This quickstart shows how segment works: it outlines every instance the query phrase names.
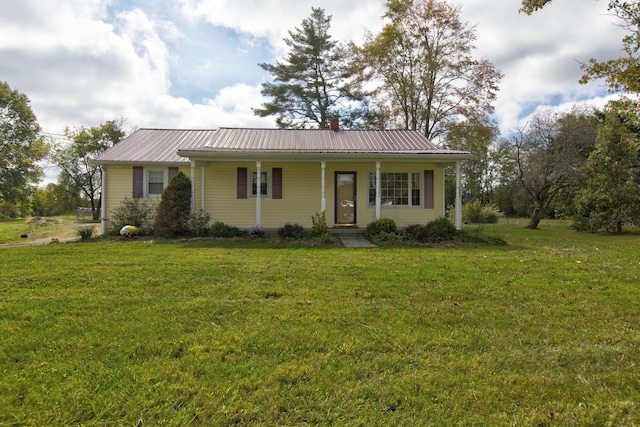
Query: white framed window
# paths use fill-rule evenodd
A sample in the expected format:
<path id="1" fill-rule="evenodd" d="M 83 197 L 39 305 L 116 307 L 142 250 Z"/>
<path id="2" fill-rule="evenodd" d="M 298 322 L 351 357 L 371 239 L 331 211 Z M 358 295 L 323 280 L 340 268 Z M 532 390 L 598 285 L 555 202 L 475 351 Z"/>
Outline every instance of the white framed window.
<path id="1" fill-rule="evenodd" d="M 164 189 L 166 185 L 167 177 L 166 171 L 160 170 L 146 170 L 146 182 L 145 186 L 146 192 L 147 197 L 154 198 L 160 198 Z"/>
<path id="2" fill-rule="evenodd" d="M 380 172 L 381 206 L 386 207 L 392 207 L 396 206 L 403 207 L 420 207 L 422 196 L 421 172 Z M 376 172 L 369 172 L 369 206 L 375 206 L 376 190 Z"/>
<path id="3" fill-rule="evenodd" d="M 268 171 L 261 171 L 260 184 L 260 195 L 264 197 L 270 197 L 269 188 L 270 190 L 269 181 L 269 175 Z M 253 170 L 251 173 L 251 179 L 249 183 L 250 188 L 249 189 L 249 193 L 251 197 L 257 197 L 257 171 Z"/>

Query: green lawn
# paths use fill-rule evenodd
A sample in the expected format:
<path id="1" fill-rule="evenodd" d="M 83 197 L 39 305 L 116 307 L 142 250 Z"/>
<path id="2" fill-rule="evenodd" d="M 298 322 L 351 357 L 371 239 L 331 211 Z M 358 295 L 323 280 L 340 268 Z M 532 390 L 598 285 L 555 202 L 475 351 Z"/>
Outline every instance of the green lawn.
<path id="1" fill-rule="evenodd" d="M 510 244 L 505 247 L 430 249 L 363 249 L 290 247 L 239 242 L 153 243 L 142 238 L 131 242 L 81 243 L 0 249 L 0 425 L 137 425 L 141 426 L 230 425 L 518 425 L 639 425 L 640 417 L 640 233 L 617 236 L 582 234 L 546 223 L 540 231 L 513 226 L 485 226 L 484 230 L 502 235 Z"/>

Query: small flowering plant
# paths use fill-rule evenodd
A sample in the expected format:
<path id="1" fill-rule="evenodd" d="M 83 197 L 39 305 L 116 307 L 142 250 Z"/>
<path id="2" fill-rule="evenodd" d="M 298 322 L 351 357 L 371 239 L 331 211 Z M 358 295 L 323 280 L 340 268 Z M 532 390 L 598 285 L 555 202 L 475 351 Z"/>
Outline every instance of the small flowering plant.
<path id="1" fill-rule="evenodd" d="M 262 226 L 258 225 L 253 225 L 255 226 L 252 226 L 249 232 L 250 236 L 254 237 L 263 238 L 265 234 L 263 229 Z"/>

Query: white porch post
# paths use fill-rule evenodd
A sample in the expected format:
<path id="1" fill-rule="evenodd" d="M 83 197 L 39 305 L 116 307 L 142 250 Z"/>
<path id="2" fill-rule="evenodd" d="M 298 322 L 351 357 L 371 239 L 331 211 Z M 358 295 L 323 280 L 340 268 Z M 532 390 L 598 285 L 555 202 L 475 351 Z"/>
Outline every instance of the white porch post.
<path id="1" fill-rule="evenodd" d="M 376 192 L 375 205 L 376 211 L 375 215 L 376 220 L 379 220 L 381 217 L 381 174 L 380 169 L 382 164 L 378 161 L 376 164 Z"/>
<path id="2" fill-rule="evenodd" d="M 190 213 L 193 214 L 195 213 L 195 201 L 196 203 L 195 194 L 195 175 L 196 167 L 195 162 L 193 159 L 191 162 L 190 174 L 191 176 L 191 192 L 190 209 Z"/>
<path id="3" fill-rule="evenodd" d="M 261 161 L 256 161 L 257 176 L 256 179 L 256 224 L 259 228 L 261 225 Z"/>
<path id="4" fill-rule="evenodd" d="M 205 200 L 205 168 L 203 165 L 201 168 L 201 210 L 204 214 Z"/>
<path id="5" fill-rule="evenodd" d="M 107 206 L 106 199 L 107 175 L 106 171 L 103 166 L 101 170 L 101 229 L 102 235 L 106 235 L 107 231 Z"/>
<path id="6" fill-rule="evenodd" d="M 326 167 L 326 163 L 325 161 L 321 161 L 321 213 L 326 211 L 326 196 L 325 181 Z"/>
<path id="7" fill-rule="evenodd" d="M 455 225 L 457 230 L 462 230 L 462 208 L 461 185 L 461 179 L 460 162 L 456 162 L 456 188 L 455 211 Z"/>

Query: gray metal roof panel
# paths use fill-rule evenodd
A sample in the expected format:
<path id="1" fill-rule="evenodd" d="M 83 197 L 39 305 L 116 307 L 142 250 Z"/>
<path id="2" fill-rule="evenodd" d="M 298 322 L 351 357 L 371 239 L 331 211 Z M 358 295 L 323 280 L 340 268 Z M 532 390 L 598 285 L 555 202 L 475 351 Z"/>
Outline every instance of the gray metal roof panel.
<path id="1" fill-rule="evenodd" d="M 369 130 L 365 131 L 349 130 L 306 130 L 227 128 L 212 130 L 145 129 L 138 130 L 100 155 L 95 162 L 99 164 L 104 163 L 189 163 L 189 158 L 178 155 L 178 151 L 192 153 L 286 153 L 291 155 L 320 153 L 331 154 L 405 154 L 464 155 L 470 152 L 439 149 L 419 132 L 402 130 Z"/>
<path id="2" fill-rule="evenodd" d="M 185 130 L 163 129 L 146 129 L 140 129 L 113 146 L 96 158 L 95 163 L 123 162 L 130 163 L 189 163 L 188 159 L 178 156 L 177 151 L 181 149 L 191 149 L 206 145 L 216 130 Z"/>

